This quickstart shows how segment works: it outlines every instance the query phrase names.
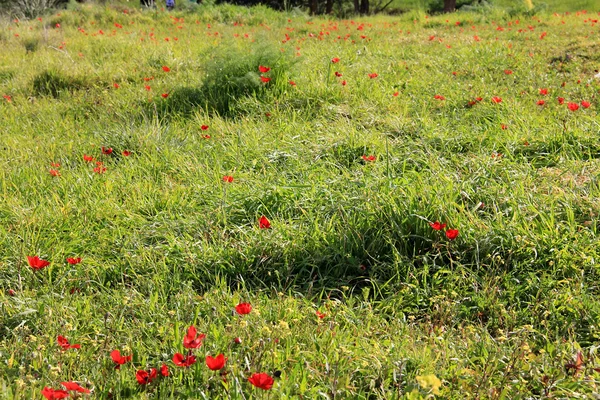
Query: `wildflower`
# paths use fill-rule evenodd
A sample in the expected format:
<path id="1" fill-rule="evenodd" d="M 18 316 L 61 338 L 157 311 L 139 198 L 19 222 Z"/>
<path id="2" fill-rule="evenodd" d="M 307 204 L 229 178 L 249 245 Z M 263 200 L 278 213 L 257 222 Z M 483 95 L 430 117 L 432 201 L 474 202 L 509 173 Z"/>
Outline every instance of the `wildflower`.
<path id="1" fill-rule="evenodd" d="M 341 60 L 339 59 L 341 58 L 335 57 L 331 59 L 331 62 L 333 63 L 337 63 Z"/>
<path id="2" fill-rule="evenodd" d="M 445 100 L 445 97 L 441 95 L 436 95 L 435 94 L 434 99 L 441 100 L 439 101 Z"/>
<path id="3" fill-rule="evenodd" d="M 209 126 L 207 125 L 202 125 L 201 128 L 201 130 L 205 130 L 204 131 L 209 129 Z"/>
<path id="4" fill-rule="evenodd" d="M 74 265 L 81 263 L 82 259 L 83 258 L 80 257 L 76 258 L 67 258 L 66 260 L 69 264 Z"/>
<path id="5" fill-rule="evenodd" d="M 296 86 L 296 83 L 292 80 L 291 79 L 288 83 L 292 86 Z"/>
<path id="6" fill-rule="evenodd" d="M 12 97 L 9 95 L 4 95 L 2 96 L 7 102 L 11 102 L 12 101 Z"/>
<path id="7" fill-rule="evenodd" d="M 140 385 L 145 385 L 151 383 L 157 376 L 157 372 L 156 368 L 152 368 L 149 370 L 138 370 L 136 373 L 136 379 Z"/>
<path id="8" fill-rule="evenodd" d="M 579 105 L 577 103 L 569 102 L 568 104 L 568 108 L 572 111 L 574 112 L 575 111 L 579 109 Z"/>
<path id="9" fill-rule="evenodd" d="M 232 183 L 234 179 L 232 176 L 223 176 L 222 180 L 225 182 L 230 183 Z"/>
<path id="10" fill-rule="evenodd" d="M 131 152 L 127 150 L 123 150 L 122 153 L 123 156 L 127 157 L 131 155 Z"/>
<path id="11" fill-rule="evenodd" d="M 167 365 L 165 364 L 163 364 L 160 368 L 160 374 L 165 377 L 168 377 L 169 375 L 169 370 Z"/>
<path id="12" fill-rule="evenodd" d="M 543 100 L 538 100 L 536 104 L 539 106 L 543 106 L 545 103 L 545 101 Z"/>
<path id="13" fill-rule="evenodd" d="M 272 79 L 268 77 L 261 76 L 260 78 L 262 82 L 266 83 L 270 81 Z"/>
<path id="14" fill-rule="evenodd" d="M 445 233 L 447 238 L 450 240 L 453 240 L 457 238 L 459 234 L 459 231 L 455 229 L 447 229 Z"/>
<path id="15" fill-rule="evenodd" d="M 220 370 L 224 367 L 227 360 L 227 358 L 225 358 L 223 354 L 220 354 L 215 357 L 209 356 L 211 355 L 207 356 L 206 357 L 205 361 L 208 368 L 214 371 Z"/>
<path id="16" fill-rule="evenodd" d="M 76 382 L 61 382 L 61 386 L 62 385 L 69 391 L 75 391 L 81 393 L 87 394 L 90 393 L 90 390 L 82 387 Z"/>
<path id="17" fill-rule="evenodd" d="M 50 169 L 49 172 L 51 176 L 56 177 L 60 176 L 60 172 L 59 171 L 54 169 Z"/>
<path id="18" fill-rule="evenodd" d="M 438 231 L 445 229 L 446 225 L 445 223 L 443 224 L 437 221 L 430 223 L 431 228 Z"/>
<path id="19" fill-rule="evenodd" d="M 325 319 L 323 318 L 327 315 L 326 314 L 322 313 L 321 312 L 317 310 L 316 313 L 317 317 L 320 319 Z"/>
<path id="20" fill-rule="evenodd" d="M 194 349 L 198 348 L 202 345 L 202 341 L 207 335 L 203 334 L 198 335 L 195 327 L 191 325 L 188 329 L 187 333 L 183 340 L 183 346 L 188 349 Z"/>
<path id="21" fill-rule="evenodd" d="M 120 369 L 120 366 L 132 360 L 132 355 L 126 356 L 122 356 L 119 350 L 113 350 L 110 354 L 112 361 L 117 364 L 114 369 Z"/>
<path id="22" fill-rule="evenodd" d="M 42 269 L 50 264 L 50 262 L 39 258 L 39 256 L 29 256 L 27 257 L 30 267 L 36 270 Z"/>
<path id="23" fill-rule="evenodd" d="M 169 72 L 172 70 L 167 66 L 162 66 L 162 70 L 165 72 Z"/>
<path id="24" fill-rule="evenodd" d="M 586 109 L 590 107 L 592 105 L 589 102 L 585 101 L 581 101 L 581 103 L 580 103 L 582 107 Z"/>
<path id="25" fill-rule="evenodd" d="M 120 85 L 119 84 L 115 82 L 114 84 L 113 82 L 113 86 L 115 89 L 119 89 L 120 87 Z"/>
<path id="26" fill-rule="evenodd" d="M 252 309 L 252 307 L 250 303 L 239 303 L 235 308 L 236 312 L 241 315 L 245 315 L 250 313 Z"/>
<path id="27" fill-rule="evenodd" d="M 365 161 L 372 162 L 376 160 L 376 156 L 372 155 L 366 156 L 368 155 L 362 155 L 362 159 Z"/>
<path id="28" fill-rule="evenodd" d="M 548 89 L 546 88 L 543 88 L 539 89 L 540 96 L 541 95 L 547 95 L 548 93 Z"/>
<path id="29" fill-rule="evenodd" d="M 497 96 L 494 96 L 491 98 L 492 102 L 497 104 L 502 102 L 502 99 L 501 98 Z"/>
<path id="30" fill-rule="evenodd" d="M 264 215 L 260 217 L 259 222 L 259 228 L 262 229 L 270 229 L 271 227 L 270 221 L 268 220 L 266 216 L 264 216 Z"/>
<path id="31" fill-rule="evenodd" d="M 107 155 L 108 155 L 112 154 L 113 150 L 112 148 L 106 147 L 103 146 L 102 149 L 102 154 Z"/>
<path id="32" fill-rule="evenodd" d="M 503 71 L 505 72 L 504 73 L 507 75 L 509 75 L 513 74 L 513 71 L 508 69 Z"/>
<path id="33" fill-rule="evenodd" d="M 372 79 L 377 78 L 378 76 L 378 74 L 376 73 L 372 73 L 368 74 L 369 78 Z"/>
<path id="34" fill-rule="evenodd" d="M 64 350 L 70 349 L 71 348 L 76 349 L 80 349 L 81 348 L 80 344 L 70 344 L 68 339 L 64 336 L 58 335 L 57 340 L 58 345 Z"/>
<path id="35" fill-rule="evenodd" d="M 334 73 L 336 77 L 342 77 L 343 75 L 343 74 L 337 71 L 334 72 L 336 73 Z"/>
<path id="36" fill-rule="evenodd" d="M 70 395 L 67 391 L 61 390 L 56 390 L 49 387 L 44 387 L 41 392 L 41 393 L 46 399 L 51 400 L 62 399 L 66 398 Z"/>
<path id="37" fill-rule="evenodd" d="M 565 100 L 563 97 L 558 97 L 557 100 L 559 105 L 563 105 Z"/>
<path id="38" fill-rule="evenodd" d="M 237 344 L 241 344 L 242 342 L 241 338 L 237 337 L 235 338 L 234 339 L 234 343 Z"/>
<path id="39" fill-rule="evenodd" d="M 262 73 L 266 73 L 270 71 L 271 69 L 270 67 L 266 67 L 261 65 L 259 67 L 259 71 Z"/>
<path id="40" fill-rule="evenodd" d="M 268 390 L 271 389 L 274 382 L 273 378 L 268 375 L 269 374 L 263 373 L 256 373 L 251 376 L 248 380 L 252 385 L 256 387 L 264 390 Z"/>
<path id="41" fill-rule="evenodd" d="M 176 353 L 173 357 L 172 361 L 173 361 L 175 365 L 182 367 L 188 367 L 192 365 L 196 362 L 196 357 L 193 355 L 189 355 L 186 357 L 181 354 L 182 353 Z"/>
<path id="42" fill-rule="evenodd" d="M 161 95 L 162 98 L 166 98 L 170 95 L 168 93 L 164 93 L 162 94 Z"/>
<path id="43" fill-rule="evenodd" d="M 89 155 L 84 154 L 83 157 L 86 162 L 90 162 L 94 160 L 94 157 Z"/>

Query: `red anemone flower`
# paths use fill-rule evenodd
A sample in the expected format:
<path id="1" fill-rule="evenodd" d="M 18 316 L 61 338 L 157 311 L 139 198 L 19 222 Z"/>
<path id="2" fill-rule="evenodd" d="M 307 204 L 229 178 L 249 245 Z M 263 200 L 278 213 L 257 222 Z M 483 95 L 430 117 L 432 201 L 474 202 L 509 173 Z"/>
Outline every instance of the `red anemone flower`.
<path id="1" fill-rule="evenodd" d="M 54 169 L 50 169 L 49 171 L 50 175 L 56 177 L 60 176 L 60 172 L 59 171 Z"/>
<path id="2" fill-rule="evenodd" d="M 223 176 L 222 180 L 225 182 L 232 183 L 234 179 L 232 176 Z"/>
<path id="3" fill-rule="evenodd" d="M 563 105 L 565 100 L 563 97 L 558 97 L 557 100 L 559 104 L 559 105 Z"/>
<path id="4" fill-rule="evenodd" d="M 492 102 L 493 102 L 497 104 L 502 102 L 502 98 L 501 98 L 497 96 L 494 96 L 491 98 Z"/>
<path id="5" fill-rule="evenodd" d="M 59 335 L 57 337 L 57 342 L 60 347 L 65 350 L 66 350 L 70 348 L 76 349 L 80 349 L 81 348 L 80 344 L 70 344 L 70 343 L 66 337 Z"/>
<path id="6" fill-rule="evenodd" d="M 136 379 L 140 385 L 145 385 L 151 383 L 157 376 L 157 372 L 156 368 L 152 368 L 149 370 L 138 370 L 136 373 Z"/>
<path id="7" fill-rule="evenodd" d="M 545 101 L 543 100 L 538 100 L 536 104 L 540 106 L 543 106 L 545 103 Z"/>
<path id="8" fill-rule="evenodd" d="M 168 93 L 164 93 L 162 94 L 161 95 L 162 98 L 166 98 L 170 95 Z"/>
<path id="9" fill-rule="evenodd" d="M 260 78 L 262 82 L 266 83 L 270 81 L 272 79 L 268 77 L 261 76 Z"/>
<path id="10" fill-rule="evenodd" d="M 373 79 L 378 77 L 378 74 L 376 73 L 369 73 L 368 75 L 370 79 Z"/>
<path id="11" fill-rule="evenodd" d="M 69 264 L 74 265 L 81 263 L 82 259 L 83 258 L 80 257 L 76 258 L 67 258 L 66 260 Z"/>
<path id="12" fill-rule="evenodd" d="M 271 224 L 267 217 L 263 215 L 263 216 L 260 217 L 259 222 L 259 228 L 262 229 L 269 229 L 271 228 Z"/>
<path id="13" fill-rule="evenodd" d="M 372 162 L 376 160 L 376 156 L 375 155 L 371 155 L 367 156 L 368 155 L 362 155 L 362 159 L 365 161 Z"/>
<path id="14" fill-rule="evenodd" d="M 123 150 L 122 153 L 123 156 L 127 157 L 131 155 L 131 152 L 127 150 Z"/>
<path id="15" fill-rule="evenodd" d="M 103 145 L 102 149 L 102 153 L 106 155 L 108 155 L 112 154 L 113 150 L 113 149 L 109 147 L 104 147 Z"/>
<path id="16" fill-rule="evenodd" d="M 31 268 L 35 269 L 33 270 L 38 270 L 43 268 L 49 265 L 51 263 L 50 262 L 39 258 L 39 256 L 27 256 L 28 262 Z"/>
<path id="17" fill-rule="evenodd" d="M 541 88 L 543 89 L 539 89 L 540 96 L 541 95 L 547 95 L 548 93 L 548 89 L 546 88 Z"/>
<path id="18" fill-rule="evenodd" d="M 259 71 L 262 73 L 266 73 L 270 71 L 271 69 L 272 68 L 268 67 L 260 65 L 259 67 Z"/>
<path id="19" fill-rule="evenodd" d="M 176 353 L 173 357 L 172 361 L 173 361 L 175 365 L 182 367 L 188 367 L 192 365 L 196 362 L 196 357 L 193 355 L 188 355 L 187 357 L 183 356 L 184 355 L 180 353 Z"/>
<path id="20" fill-rule="evenodd" d="M 41 392 L 41 393 L 46 399 L 51 400 L 62 399 L 66 398 L 70 395 L 67 391 L 61 390 L 56 390 L 49 387 L 44 387 Z"/>
<path id="21" fill-rule="evenodd" d="M 227 358 L 225 358 L 223 354 L 220 354 L 215 357 L 209 356 L 211 355 L 207 356 L 206 357 L 205 361 L 208 368 L 214 371 L 220 370 L 224 367 L 227 360 Z"/>
<path id="22" fill-rule="evenodd" d="M 160 368 L 160 374 L 165 377 L 168 377 L 169 375 L 169 370 L 167 365 L 165 364 L 163 364 Z"/>
<path id="23" fill-rule="evenodd" d="M 201 128 L 201 130 L 205 130 L 204 131 L 209 129 L 209 126 L 207 125 L 202 125 Z"/>
<path id="24" fill-rule="evenodd" d="M 199 348 L 202 344 L 202 342 L 206 336 L 205 334 L 198 335 L 195 327 L 191 325 L 188 329 L 187 333 L 183 340 L 183 346 L 188 349 L 194 349 Z"/>
<path id="25" fill-rule="evenodd" d="M 579 105 L 576 103 L 570 102 L 568 103 L 568 107 L 571 111 L 575 111 L 579 109 Z"/>
<path id="26" fill-rule="evenodd" d="M 83 157 L 86 162 L 90 162 L 94 160 L 94 157 L 89 155 L 84 154 Z"/>
<path id="27" fill-rule="evenodd" d="M 122 356 L 119 350 L 113 350 L 110 354 L 112 361 L 117 364 L 114 369 L 120 369 L 120 366 L 132 360 L 132 355 L 126 356 Z"/>
<path id="28" fill-rule="evenodd" d="M 591 105 L 592 104 L 586 101 L 581 101 L 581 103 L 580 103 L 582 107 L 586 109 L 590 107 Z"/>
<path id="29" fill-rule="evenodd" d="M 165 72 L 169 72 L 172 70 L 167 66 L 162 66 L 162 70 Z"/>
<path id="30" fill-rule="evenodd" d="M 434 99 L 441 100 L 445 100 L 445 97 L 441 95 L 436 95 L 435 94 Z"/>
<path id="31" fill-rule="evenodd" d="M 445 229 L 446 225 L 445 223 L 443 224 L 437 221 L 430 223 L 431 228 L 438 231 Z"/>
<path id="32" fill-rule="evenodd" d="M 265 373 L 256 373 L 251 376 L 248 380 L 252 385 L 256 387 L 264 390 L 268 390 L 272 388 L 274 381 L 272 377 Z"/>
<path id="33" fill-rule="evenodd" d="M 457 238 L 459 234 L 459 231 L 455 229 L 448 229 L 445 233 L 447 238 L 450 240 L 453 240 Z"/>
<path id="34" fill-rule="evenodd" d="M 235 308 L 236 312 L 241 315 L 245 315 L 250 313 L 252 309 L 252 307 L 250 303 L 239 303 Z"/>
<path id="35" fill-rule="evenodd" d="M 334 72 L 336 73 L 334 73 L 336 77 L 342 77 L 343 75 L 343 74 L 337 71 Z"/>
<path id="36" fill-rule="evenodd" d="M 341 60 L 339 59 L 341 58 L 335 57 L 331 59 L 331 62 L 333 63 L 337 63 Z"/>
<path id="37" fill-rule="evenodd" d="M 62 385 L 69 391 L 75 391 L 80 393 L 89 394 L 91 390 L 82 387 L 76 382 L 61 382 L 61 386 Z"/>
<path id="38" fill-rule="evenodd" d="M 505 72 L 504 73 L 507 75 L 509 75 L 513 74 L 513 71 L 508 69 L 503 71 Z"/>
<path id="39" fill-rule="evenodd" d="M 327 315 L 326 314 L 322 313 L 321 312 L 317 310 L 316 313 L 317 317 L 320 319 L 325 319 L 323 318 Z"/>

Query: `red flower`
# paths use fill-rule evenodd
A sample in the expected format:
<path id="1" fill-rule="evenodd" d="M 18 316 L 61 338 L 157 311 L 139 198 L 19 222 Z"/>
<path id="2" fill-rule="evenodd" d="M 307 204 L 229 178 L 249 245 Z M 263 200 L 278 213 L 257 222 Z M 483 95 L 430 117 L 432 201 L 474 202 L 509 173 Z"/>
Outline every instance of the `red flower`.
<path id="1" fill-rule="evenodd" d="M 166 98 L 170 95 L 168 93 L 164 93 L 160 95 L 164 98 Z"/>
<path id="2" fill-rule="evenodd" d="M 270 71 L 271 69 L 270 67 L 266 67 L 261 65 L 259 67 L 259 71 L 262 73 L 266 73 Z"/>
<path id="3" fill-rule="evenodd" d="M 336 73 L 334 73 L 336 77 L 342 77 L 343 75 L 343 74 L 337 71 L 334 72 Z"/>
<path id="4" fill-rule="evenodd" d="M 102 153 L 106 155 L 108 155 L 112 154 L 113 150 L 112 148 L 106 147 L 103 146 L 102 149 Z"/>
<path id="5" fill-rule="evenodd" d="M 508 126 L 504 124 L 501 124 L 501 129 L 503 130 L 507 130 L 508 128 Z"/>
<path id="6" fill-rule="evenodd" d="M 165 72 L 169 72 L 172 70 L 167 66 L 162 66 L 162 70 Z"/>
<path id="7" fill-rule="evenodd" d="M 264 215 L 260 217 L 259 222 L 259 228 L 262 229 L 270 229 L 271 227 L 270 221 L 268 220 L 266 216 L 264 216 Z"/>
<path id="8" fill-rule="evenodd" d="M 252 308 L 251 304 L 249 303 L 239 303 L 235 308 L 236 312 L 241 315 L 249 314 L 251 312 Z"/>
<path id="9" fill-rule="evenodd" d="M 94 160 L 94 158 L 95 157 L 84 154 L 83 157 L 86 162 L 90 162 Z"/>
<path id="10" fill-rule="evenodd" d="M 445 233 L 447 238 L 450 240 L 453 240 L 457 238 L 459 234 L 459 231 L 455 229 L 447 229 Z"/>
<path id="11" fill-rule="evenodd" d="M 540 106 L 543 106 L 545 103 L 545 101 L 543 100 L 538 100 L 536 104 Z"/>
<path id="12" fill-rule="evenodd" d="M 54 169 L 50 169 L 49 171 L 50 175 L 56 177 L 60 176 L 60 172 L 59 171 Z"/>
<path id="13" fill-rule="evenodd" d="M 341 82 L 342 86 L 346 86 L 347 84 L 346 80 L 344 80 Z"/>
<path id="14" fill-rule="evenodd" d="M 445 97 L 441 95 L 436 95 L 435 94 L 434 99 L 441 100 L 445 100 Z"/>
<path id="15" fill-rule="evenodd" d="M 113 83 L 113 87 L 116 89 L 119 89 L 120 87 L 121 86 L 117 83 Z"/>
<path id="16" fill-rule="evenodd" d="M 502 99 L 501 98 L 497 96 L 494 96 L 491 98 L 492 102 L 493 102 L 497 104 L 502 102 Z"/>
<path id="17" fill-rule="evenodd" d="M 12 100 L 11 96 L 9 95 L 5 95 L 1 96 L 8 102 L 11 102 Z"/>
<path id="18" fill-rule="evenodd" d="M 341 60 L 339 59 L 341 58 L 335 57 L 331 59 L 331 62 L 333 63 L 337 63 Z"/>
<path id="19" fill-rule="evenodd" d="M 144 86 L 145 90 L 150 91 L 151 90 L 151 86 L 147 85 Z"/>
<path id="20" fill-rule="evenodd" d="M 188 367 L 192 365 L 196 362 L 196 357 L 193 355 L 189 355 L 185 357 L 180 353 L 176 353 L 173 357 L 172 361 L 173 361 L 175 365 L 182 367 Z"/>
<path id="21" fill-rule="evenodd" d="M 320 319 L 325 319 L 323 318 L 327 315 L 326 314 L 322 313 L 321 312 L 317 310 L 316 313 L 317 317 Z"/>
<path id="22" fill-rule="evenodd" d="M 58 345 L 64 350 L 66 350 L 70 348 L 76 349 L 80 349 L 81 348 L 80 344 L 70 344 L 67 338 L 63 336 L 59 335 L 58 334 L 57 341 Z"/>
<path id="23" fill-rule="evenodd" d="M 183 340 L 183 345 L 185 348 L 192 349 L 198 348 L 202 345 L 202 341 L 207 335 L 203 334 L 198 335 L 195 327 L 191 325 L 188 329 L 187 333 Z"/>
<path id="24" fill-rule="evenodd" d="M 229 183 L 233 182 L 234 178 L 231 176 L 223 176 L 222 180 Z"/>
<path id="25" fill-rule="evenodd" d="M 397 91 L 393 93 L 393 97 L 397 97 L 399 94 L 399 92 Z"/>
<path id="26" fill-rule="evenodd" d="M 568 107 L 571 111 L 575 111 L 579 109 L 579 105 L 576 103 L 570 102 L 568 103 Z"/>
<path id="27" fill-rule="evenodd" d="M 292 86 L 296 86 L 296 83 L 294 81 L 290 80 L 288 83 Z"/>
<path id="28" fill-rule="evenodd" d="M 223 354 L 220 354 L 215 357 L 209 356 L 211 355 L 207 356 L 206 357 L 205 361 L 208 368 L 214 371 L 220 370 L 224 367 L 227 360 L 227 358 L 225 358 Z"/>
<path id="29" fill-rule="evenodd" d="M 438 231 L 445 229 L 446 225 L 445 223 L 443 224 L 437 221 L 430 223 L 431 228 Z"/>
<path id="30" fill-rule="evenodd" d="M 95 173 L 102 174 L 106 172 L 107 168 L 105 167 L 103 167 L 102 163 L 99 163 L 93 170 Z"/>
<path id="31" fill-rule="evenodd" d="M 372 162 L 376 160 L 376 156 L 372 155 L 366 156 L 367 155 L 362 155 L 362 159 L 365 161 Z"/>
<path id="32" fill-rule="evenodd" d="M 69 391 L 74 391 L 87 394 L 90 393 L 90 390 L 82 387 L 76 382 L 61 382 L 61 386 L 62 385 Z"/>
<path id="33" fill-rule="evenodd" d="M 33 270 L 38 270 L 43 268 L 49 265 L 51 263 L 50 262 L 39 258 L 38 256 L 27 256 L 28 262 L 31 268 L 35 269 Z"/>
<path id="34" fill-rule="evenodd" d="M 242 342 L 241 338 L 237 337 L 235 338 L 234 339 L 234 343 L 237 344 L 241 344 Z"/>
<path id="35" fill-rule="evenodd" d="M 117 364 L 114 369 L 120 369 L 120 366 L 132 360 L 132 355 L 126 356 L 121 356 L 121 354 L 119 350 L 113 350 L 110 354 L 112 361 Z"/>
<path id="36" fill-rule="evenodd" d="M 122 155 L 126 157 L 130 156 L 131 154 L 131 152 L 127 150 L 123 150 Z"/>
<path id="37" fill-rule="evenodd" d="M 139 384 L 141 385 L 145 385 L 151 383 L 157 376 L 157 372 L 156 368 L 152 368 L 149 370 L 138 370 L 136 373 L 136 378 Z"/>
<path id="38" fill-rule="evenodd" d="M 205 139 L 209 139 L 212 137 L 209 135 L 202 135 L 202 138 Z"/>
<path id="39" fill-rule="evenodd" d="M 378 74 L 376 73 L 372 73 L 368 74 L 369 78 L 372 79 L 377 78 L 378 76 Z"/>
<path id="40" fill-rule="evenodd" d="M 513 74 L 513 71 L 511 70 L 506 69 L 508 70 L 504 70 L 504 72 L 506 75 L 510 75 Z"/>
<path id="41" fill-rule="evenodd" d="M 548 89 L 546 88 L 541 88 L 543 89 L 539 89 L 540 96 L 541 95 L 547 95 L 548 93 Z"/>
<path id="42" fill-rule="evenodd" d="M 169 370 L 167 365 L 165 364 L 163 364 L 160 368 L 160 374 L 165 377 L 168 377 L 169 375 Z"/>
<path id="43" fill-rule="evenodd" d="M 581 101 L 581 103 L 580 103 L 582 107 L 586 109 L 590 107 L 591 105 L 592 104 L 586 101 Z"/>
<path id="44" fill-rule="evenodd" d="M 564 98 L 560 97 L 557 98 L 559 105 L 563 105 L 565 100 Z"/>
<path id="45" fill-rule="evenodd" d="M 262 82 L 266 83 L 270 81 L 272 79 L 268 77 L 261 76 L 260 78 Z"/>
<path id="46" fill-rule="evenodd" d="M 207 125 L 202 125 L 201 128 L 201 130 L 205 130 L 204 131 L 209 129 L 209 126 Z"/>
<path id="47" fill-rule="evenodd" d="M 51 400 L 62 399 L 66 398 L 70 395 L 67 391 L 61 390 L 56 390 L 49 387 L 44 387 L 41 392 L 41 393 L 46 399 Z"/>
<path id="48" fill-rule="evenodd" d="M 260 388 L 264 390 L 268 390 L 271 389 L 274 382 L 273 378 L 268 375 L 269 374 L 263 373 L 256 373 L 251 376 L 248 380 L 253 386 Z"/>
<path id="49" fill-rule="evenodd" d="M 59 163 L 54 162 L 50 164 L 52 167 L 56 167 L 56 168 L 60 167 L 61 164 Z"/>
<path id="50" fill-rule="evenodd" d="M 67 258 L 66 260 L 69 264 L 74 265 L 79 264 L 82 260 L 82 258 L 80 257 L 76 258 Z"/>

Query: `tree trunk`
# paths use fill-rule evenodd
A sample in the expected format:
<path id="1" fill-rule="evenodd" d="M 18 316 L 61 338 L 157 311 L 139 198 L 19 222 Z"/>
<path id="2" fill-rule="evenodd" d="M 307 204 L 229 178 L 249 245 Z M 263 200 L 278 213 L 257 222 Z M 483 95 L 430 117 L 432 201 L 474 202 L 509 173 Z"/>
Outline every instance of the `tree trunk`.
<path id="1" fill-rule="evenodd" d="M 369 0 L 361 0 L 360 5 L 360 13 L 364 15 L 369 13 Z"/>
<path id="2" fill-rule="evenodd" d="M 353 0 L 354 6 L 354 10 L 356 14 L 360 13 L 360 9 L 359 0 Z"/>
<path id="3" fill-rule="evenodd" d="M 327 15 L 328 15 L 332 14 L 333 8 L 334 0 L 326 0 L 326 11 L 325 11 Z"/>
<path id="4" fill-rule="evenodd" d="M 444 0 L 444 12 L 451 12 L 455 11 L 456 4 L 456 0 Z"/>
<path id="5" fill-rule="evenodd" d="M 312 15 L 316 15 L 318 11 L 318 0 L 310 0 L 309 2 L 310 14 Z"/>

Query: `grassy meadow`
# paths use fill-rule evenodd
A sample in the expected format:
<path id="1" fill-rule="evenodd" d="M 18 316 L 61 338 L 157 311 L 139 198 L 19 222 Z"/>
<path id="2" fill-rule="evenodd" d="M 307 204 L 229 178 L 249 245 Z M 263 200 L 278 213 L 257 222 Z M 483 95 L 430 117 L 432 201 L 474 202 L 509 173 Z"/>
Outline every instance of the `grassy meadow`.
<path id="1" fill-rule="evenodd" d="M 597 398 L 600 394 L 600 250 L 598 237 L 600 201 L 600 80 L 594 78 L 600 67 L 598 11 L 540 12 L 483 6 L 449 15 L 429 16 L 421 11 L 348 20 L 312 18 L 299 12 L 279 13 L 262 7 L 186 6 L 174 11 L 139 9 L 132 5 L 80 5 L 32 20 L 0 19 L 0 399 L 63 398 L 64 382 L 78 382 L 80 392 L 70 390 L 70 398 L 127 399 L 183 398 L 204 399 L 474 399 Z M 204 358 L 221 354 L 228 358 L 223 369 L 210 370 Z M 207 337 L 186 334 L 191 325 Z"/>

